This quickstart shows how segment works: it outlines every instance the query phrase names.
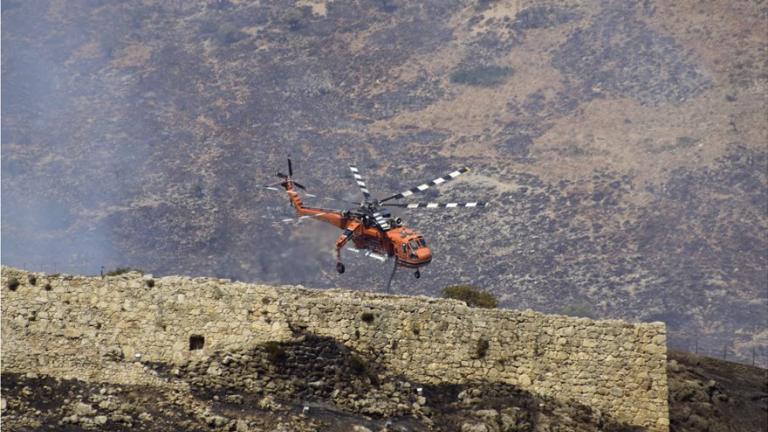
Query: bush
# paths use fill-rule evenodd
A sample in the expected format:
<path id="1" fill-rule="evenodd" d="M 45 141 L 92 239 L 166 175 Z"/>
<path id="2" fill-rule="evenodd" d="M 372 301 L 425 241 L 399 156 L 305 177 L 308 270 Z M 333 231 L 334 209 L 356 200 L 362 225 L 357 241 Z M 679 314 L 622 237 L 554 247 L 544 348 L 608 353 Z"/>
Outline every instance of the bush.
<path id="1" fill-rule="evenodd" d="M 444 289 L 442 294 L 443 298 L 454 299 L 464 301 L 469 307 L 492 308 L 496 308 L 498 305 L 498 301 L 492 294 L 475 287 L 467 285 L 456 285 L 454 286 L 450 286 Z"/>
<path id="2" fill-rule="evenodd" d="M 37 281 L 37 279 L 35 275 L 30 275 L 32 274 L 28 275 L 28 281 L 31 285 L 35 286 Z"/>
<path id="3" fill-rule="evenodd" d="M 221 43 L 229 45 L 240 41 L 241 40 L 245 39 L 248 35 L 240 30 L 236 27 L 230 24 L 224 24 L 217 29 L 217 38 Z"/>
<path id="4" fill-rule="evenodd" d="M 592 319 L 596 318 L 596 314 L 593 310 L 591 305 L 585 302 L 578 302 L 576 303 L 570 304 L 560 309 L 559 313 L 563 315 L 578 317 L 588 318 Z"/>
<path id="5" fill-rule="evenodd" d="M 370 323 L 374 321 L 374 314 L 369 312 L 366 312 L 361 315 L 361 319 L 363 322 Z"/>
<path id="6" fill-rule="evenodd" d="M 148 288 L 153 288 L 155 286 L 155 282 L 154 279 L 147 279 L 145 283 Z"/>
<path id="7" fill-rule="evenodd" d="M 351 354 L 349 361 L 349 365 L 352 372 L 359 376 L 368 378 L 371 384 L 375 386 L 379 386 L 379 380 L 377 375 L 370 367 L 367 361 L 361 357 L 354 354 Z"/>
<path id="8" fill-rule="evenodd" d="M 106 276 L 116 276 L 130 272 L 134 272 L 132 271 L 138 272 L 143 274 L 143 271 L 141 270 L 128 267 L 119 267 L 115 269 L 106 273 Z"/>
<path id="9" fill-rule="evenodd" d="M 476 358 L 481 359 L 485 357 L 489 348 L 489 341 L 488 341 L 484 339 L 480 339 L 478 342 L 476 349 Z"/>
<path id="10" fill-rule="evenodd" d="M 513 72 L 512 68 L 497 66 L 475 66 L 475 67 L 460 69 L 453 72 L 450 76 L 451 82 L 459 84 L 490 87 L 502 84 Z"/>
<path id="11" fill-rule="evenodd" d="M 287 24 L 290 30 L 293 31 L 299 30 L 302 26 L 302 22 L 304 18 L 304 13 L 301 9 L 295 8 L 290 8 L 283 13 L 281 18 L 284 23 Z"/>
<path id="12" fill-rule="evenodd" d="M 352 354 L 349 361 L 350 368 L 355 374 L 360 375 L 364 375 L 368 370 L 368 365 L 366 361 L 360 357 L 356 355 Z"/>
<path id="13" fill-rule="evenodd" d="M 264 344 L 264 348 L 268 359 L 272 364 L 276 365 L 284 363 L 287 359 L 287 354 L 278 342 L 271 341 Z"/>
<path id="14" fill-rule="evenodd" d="M 11 291 L 15 291 L 18 287 L 20 283 L 16 277 L 10 277 L 7 282 L 7 286 Z"/>
<path id="15" fill-rule="evenodd" d="M 44 286 L 45 291 L 51 291 L 52 289 L 52 287 L 50 283 L 46 283 Z"/>

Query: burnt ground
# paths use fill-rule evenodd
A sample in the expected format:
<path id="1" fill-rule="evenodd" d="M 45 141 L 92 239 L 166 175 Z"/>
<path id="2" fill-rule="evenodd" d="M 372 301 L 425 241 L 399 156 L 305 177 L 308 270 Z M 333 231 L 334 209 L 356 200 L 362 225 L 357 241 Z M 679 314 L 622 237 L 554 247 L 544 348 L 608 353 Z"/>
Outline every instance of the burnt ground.
<path id="1" fill-rule="evenodd" d="M 670 399 L 670 430 L 674 432 L 691 431 L 755 431 L 764 430 L 768 424 L 768 370 L 677 351 L 671 351 L 668 364 Z"/>
<path id="2" fill-rule="evenodd" d="M 270 343 L 240 352 L 217 353 L 209 358 L 174 369 L 162 364 L 144 364 L 145 372 L 166 378 L 169 387 L 157 387 L 94 383 L 29 374 L 3 373 L 2 380 L 4 430 L 14 431 L 51 430 L 169 430 L 333 431 L 345 430 L 398 431 L 461 431 L 466 429 L 496 431 L 548 431 L 552 430 L 633 432 L 641 429 L 619 423 L 588 407 L 535 396 L 506 383 L 472 382 L 459 385 L 426 385 L 388 372 L 368 356 L 353 352 L 330 338 L 307 336 L 302 340 L 289 343 Z"/>
<path id="3" fill-rule="evenodd" d="M 156 374 L 167 379 L 168 387 L 95 383 L 31 374 L 2 373 L 3 421 L 4 431 L 61 430 L 65 431 L 96 430 L 124 431 L 133 430 L 172 431 L 246 430 L 335 431 L 364 427 L 374 431 L 459 431 L 466 427 L 485 425 L 489 431 L 639 431 L 643 429 L 619 424 L 587 407 L 539 397 L 503 383 L 475 382 L 458 385 L 427 385 L 389 373 L 369 357 L 352 351 L 328 338 L 308 336 L 296 342 L 266 344 L 239 352 L 217 353 L 206 359 L 175 368 L 162 364 L 144 363 L 145 373 Z M 669 356 L 670 420 L 672 431 L 754 431 L 763 429 L 768 418 L 768 372 L 764 369 L 673 351 Z"/>
<path id="4" fill-rule="evenodd" d="M 713 354 L 729 350 L 728 358 L 749 361 L 754 348 L 760 365 L 768 366 L 768 205 L 768 125 L 765 121 L 768 70 L 768 4 L 752 1 L 515 1 L 283 0 L 257 3 L 236 1 L 126 2 L 107 0 L 8 1 L 2 4 L 2 263 L 33 270 L 98 274 L 101 268 L 134 267 L 156 274 L 208 275 L 275 284 L 382 289 L 390 269 L 371 260 L 347 255 L 347 273 L 335 274 L 333 243 L 339 232 L 318 224 L 272 225 L 291 212 L 285 197 L 262 189 L 291 152 L 299 180 L 313 191 L 338 198 L 359 199 L 346 164 L 357 163 L 375 194 L 396 193 L 466 164 L 473 172 L 423 198 L 450 201 L 491 200 L 494 206 L 482 211 L 401 212 L 405 222 L 424 233 L 435 257 L 418 282 L 407 272 L 397 273 L 393 286 L 400 293 L 436 295 L 446 286 L 466 282 L 494 292 L 503 307 L 667 323 L 671 346 Z"/>

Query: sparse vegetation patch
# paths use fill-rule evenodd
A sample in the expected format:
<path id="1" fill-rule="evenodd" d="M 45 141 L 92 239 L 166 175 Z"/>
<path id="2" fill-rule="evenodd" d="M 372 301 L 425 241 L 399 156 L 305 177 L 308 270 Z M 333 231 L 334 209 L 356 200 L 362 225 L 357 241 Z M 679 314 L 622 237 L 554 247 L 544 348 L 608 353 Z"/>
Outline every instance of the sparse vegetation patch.
<path id="1" fill-rule="evenodd" d="M 15 291 L 18 287 L 20 284 L 17 278 L 15 277 L 11 277 L 7 282 L 7 286 L 11 291 Z"/>
<path id="2" fill-rule="evenodd" d="M 498 301 L 493 294 L 487 292 L 475 287 L 468 285 L 457 285 L 453 286 L 450 286 L 444 289 L 442 294 L 443 298 L 454 299 L 464 301 L 469 307 L 492 308 L 496 308 L 498 305 Z"/>
<path id="3" fill-rule="evenodd" d="M 474 67 L 464 68 L 454 71 L 450 77 L 451 82 L 459 84 L 490 87 L 502 84 L 513 72 L 512 68 L 499 66 L 476 66 Z"/>
<path id="4" fill-rule="evenodd" d="M 287 353 L 281 346 L 278 342 L 271 341 L 264 344 L 264 348 L 267 354 L 268 361 L 274 365 L 278 365 L 284 363 L 287 359 Z"/>
<path id="5" fill-rule="evenodd" d="M 130 272 L 138 272 L 142 274 L 144 273 L 142 270 L 129 267 L 119 267 L 115 269 L 106 273 L 106 276 L 116 276 Z"/>
<path id="6" fill-rule="evenodd" d="M 575 317 L 592 318 L 592 319 L 596 318 L 596 314 L 589 303 L 583 302 L 576 302 L 574 303 L 563 307 L 560 311 L 561 314 Z"/>
<path id="7" fill-rule="evenodd" d="M 489 346 L 489 341 L 485 339 L 480 339 L 477 344 L 475 355 L 476 353 L 476 358 L 480 359 L 485 358 L 486 355 L 490 345 Z"/>

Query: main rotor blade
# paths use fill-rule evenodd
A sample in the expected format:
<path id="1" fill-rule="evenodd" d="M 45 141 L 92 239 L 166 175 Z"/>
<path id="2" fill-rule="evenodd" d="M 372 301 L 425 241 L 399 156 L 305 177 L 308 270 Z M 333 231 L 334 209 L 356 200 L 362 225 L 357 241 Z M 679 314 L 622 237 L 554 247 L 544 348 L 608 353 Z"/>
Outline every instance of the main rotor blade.
<path id="1" fill-rule="evenodd" d="M 400 207 L 408 209 L 425 208 L 466 208 L 485 207 L 489 204 L 485 202 L 477 202 L 455 203 L 437 203 L 432 202 L 428 203 L 390 203 L 386 206 L 396 207 Z"/>
<path id="2" fill-rule="evenodd" d="M 400 199 L 405 198 L 414 194 L 422 192 L 427 189 L 433 186 L 437 186 L 448 181 L 452 180 L 465 172 L 469 171 L 469 168 L 465 167 L 460 169 L 452 172 L 447 175 L 438 178 L 427 183 L 422 184 L 418 186 L 403 192 L 385 198 L 380 201 L 382 203 L 394 199 Z"/>
<path id="3" fill-rule="evenodd" d="M 289 218 L 285 218 L 275 222 L 276 223 L 296 223 L 296 224 L 300 223 L 305 220 L 318 217 L 329 213 L 327 212 L 321 212 L 323 213 L 319 213 L 311 215 L 305 215 L 298 217 Z"/>
<path id="4" fill-rule="evenodd" d="M 348 165 L 351 171 L 354 178 L 364 197 L 364 202 L 368 202 L 371 195 L 367 187 L 365 182 L 359 172 L 358 168 L 353 165 Z"/>
<path id="5" fill-rule="evenodd" d="M 327 197 L 315 195 L 310 193 L 305 193 L 304 196 L 307 197 L 322 200 L 334 201 L 343 203 L 347 204 L 351 204 L 355 206 L 359 206 L 361 202 L 359 202 L 331 197 Z"/>
<path id="6" fill-rule="evenodd" d="M 292 176 L 293 176 L 292 162 L 289 155 L 288 160 L 289 175 Z"/>
<path id="7" fill-rule="evenodd" d="M 381 262 L 385 262 L 386 261 L 388 257 L 384 255 L 383 255 L 373 252 L 367 250 L 363 251 L 359 249 L 348 247 L 347 250 L 348 250 L 355 253 L 361 253 L 361 252 L 366 256 L 377 260 Z"/>
<path id="8" fill-rule="evenodd" d="M 306 198 L 313 198 L 321 200 L 327 200 L 341 202 L 358 206 L 361 204 L 358 202 L 347 200 L 331 197 L 327 197 L 319 196 L 315 194 L 305 192 L 301 195 Z M 285 192 L 285 189 L 276 187 L 282 184 L 284 182 L 280 182 L 272 184 L 260 186 L 265 189 L 277 192 Z"/>

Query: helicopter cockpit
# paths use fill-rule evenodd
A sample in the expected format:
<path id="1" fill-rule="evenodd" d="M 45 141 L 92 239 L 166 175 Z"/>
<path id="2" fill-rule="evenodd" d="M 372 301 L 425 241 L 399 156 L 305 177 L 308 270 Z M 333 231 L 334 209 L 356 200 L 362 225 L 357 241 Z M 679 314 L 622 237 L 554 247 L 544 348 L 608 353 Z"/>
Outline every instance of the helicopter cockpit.
<path id="1" fill-rule="evenodd" d="M 411 239 L 406 243 L 403 243 L 402 248 L 404 253 L 405 253 L 412 258 L 417 258 L 421 255 L 419 250 L 428 250 L 426 243 L 423 237 L 419 237 Z"/>

